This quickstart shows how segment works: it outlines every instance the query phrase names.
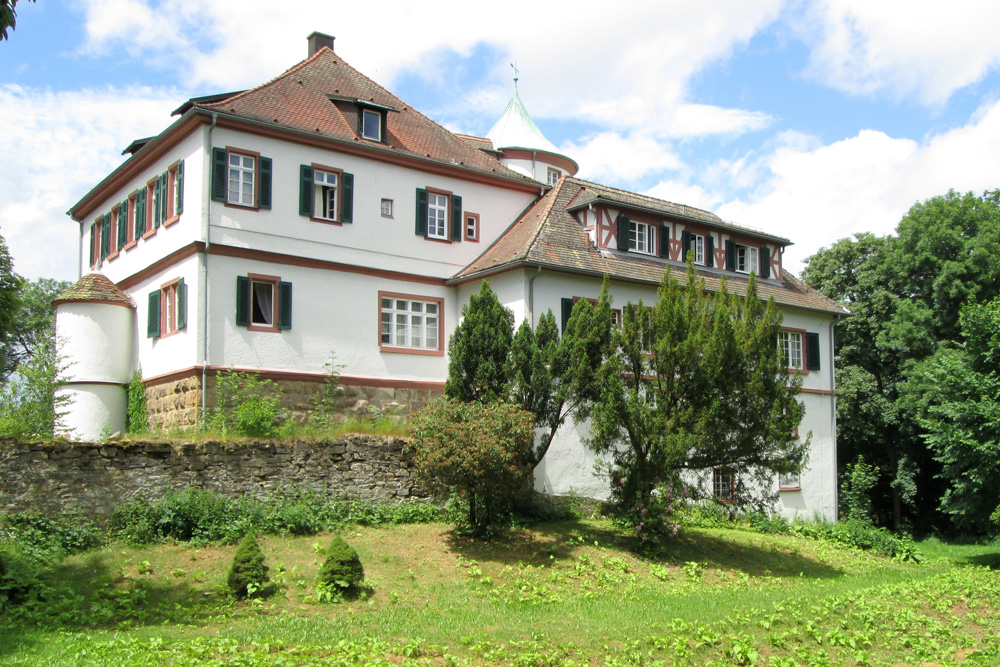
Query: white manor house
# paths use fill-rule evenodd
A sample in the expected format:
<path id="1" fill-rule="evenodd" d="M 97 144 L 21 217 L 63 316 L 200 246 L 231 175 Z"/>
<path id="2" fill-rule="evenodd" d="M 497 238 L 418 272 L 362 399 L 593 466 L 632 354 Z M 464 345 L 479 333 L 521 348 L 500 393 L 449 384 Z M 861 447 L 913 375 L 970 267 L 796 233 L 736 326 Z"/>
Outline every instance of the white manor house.
<path id="1" fill-rule="evenodd" d="M 190 99 L 172 113 L 177 119 L 158 135 L 132 142 L 127 160 L 96 185 L 68 212 L 79 226 L 80 280 L 56 301 L 61 351 L 70 365 L 62 393 L 71 399 L 65 423 L 69 438 L 88 441 L 125 428 L 125 384 L 138 368 L 146 385 L 152 423 L 165 427 L 194 424 L 211 401 L 215 373 L 233 367 L 279 381 L 293 398 L 323 386 L 332 357 L 346 391 L 375 404 L 418 405 L 442 392 L 447 373 L 447 342 L 465 304 L 485 278 L 519 323 L 550 310 L 564 321 L 575 299 L 597 299 L 604 274 L 610 275 L 614 303 L 653 302 L 665 270 L 682 278 L 689 249 L 710 290 L 725 274 L 730 290 L 741 293 L 754 271 L 762 298 L 773 297 L 785 317 L 782 342 L 791 366 L 802 374 L 805 416 L 799 432 L 813 435 L 807 466 L 799 476 L 774 480 L 782 513 L 836 517 L 836 470 L 833 324 L 848 311 L 782 270 L 782 255 L 790 240 L 726 223 L 712 213 L 575 178 L 578 165 L 543 137 L 516 94 L 487 137 L 457 136 L 351 67 L 333 50 L 333 37 L 312 33 L 308 58 L 270 81 L 249 90 Z M 585 424 L 565 424 L 536 473 L 536 488 L 549 493 L 606 496 L 606 483 L 593 474 L 595 456 L 580 443 Z M 730 480 L 717 471 L 709 477 L 723 493 Z"/>

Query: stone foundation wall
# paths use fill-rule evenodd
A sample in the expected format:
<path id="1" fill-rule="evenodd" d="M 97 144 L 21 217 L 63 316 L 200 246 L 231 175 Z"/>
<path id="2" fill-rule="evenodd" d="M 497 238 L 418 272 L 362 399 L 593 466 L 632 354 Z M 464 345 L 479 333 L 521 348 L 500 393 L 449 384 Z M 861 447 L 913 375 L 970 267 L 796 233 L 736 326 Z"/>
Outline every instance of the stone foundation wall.
<path id="1" fill-rule="evenodd" d="M 340 498 L 392 501 L 429 496 L 416 480 L 406 440 L 371 436 L 351 436 L 327 443 L 234 443 L 172 444 L 152 442 L 67 443 L 23 444 L 0 440 L 0 511 L 51 513 L 78 512 L 97 517 L 106 515 L 120 502 L 137 499 L 159 500 L 166 491 L 197 487 L 233 497 L 266 497 L 279 492 L 314 492 Z"/>
<path id="2" fill-rule="evenodd" d="M 150 424 L 154 429 L 167 430 L 192 427 L 200 422 L 202 394 L 200 377 L 193 377 L 146 386 L 147 408 Z M 334 412 L 341 415 L 374 413 L 408 415 L 443 394 L 437 390 L 354 386 L 340 385 L 337 390 Z M 322 381 L 289 381 L 281 380 L 276 382 L 283 390 L 282 407 L 290 411 L 292 420 L 307 422 L 326 386 Z M 206 407 L 210 410 L 216 405 L 216 378 L 214 374 L 207 377 Z"/>

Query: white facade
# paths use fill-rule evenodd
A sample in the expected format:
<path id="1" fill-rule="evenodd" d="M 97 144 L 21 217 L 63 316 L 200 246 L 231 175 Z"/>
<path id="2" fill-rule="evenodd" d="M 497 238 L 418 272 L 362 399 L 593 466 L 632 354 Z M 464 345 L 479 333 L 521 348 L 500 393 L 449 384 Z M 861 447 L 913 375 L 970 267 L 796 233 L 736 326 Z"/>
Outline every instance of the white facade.
<path id="1" fill-rule="evenodd" d="M 226 368 L 264 371 L 277 378 L 322 378 L 331 362 L 341 366 L 341 381 L 359 386 L 442 389 L 447 375 L 447 339 L 459 323 L 461 308 L 486 277 L 500 300 L 512 310 L 517 324 L 551 309 L 558 316 L 564 298 L 598 298 L 603 273 L 611 273 L 613 301 L 654 303 L 659 275 L 680 266 L 681 245 L 693 234 L 713 237 L 716 260 L 705 269 L 710 278 L 725 273 L 729 243 L 751 244 L 770 257 L 771 278 L 760 283 L 776 295 L 801 300 L 802 286 L 788 287 L 779 267 L 782 240 L 729 226 L 706 212 L 573 180 L 576 164 L 545 146 L 498 145 L 484 153 L 419 115 L 323 49 L 265 86 L 226 98 L 192 100 L 178 111 L 182 117 L 87 194 L 70 212 L 81 226 L 81 273 L 99 272 L 112 281 L 132 309 L 113 306 L 122 314 L 103 344 L 65 347 L 82 369 L 107 368 L 109 376 L 83 379 L 124 384 L 136 368 L 149 385 Z M 800 307 L 793 300 L 781 305 L 787 327 L 818 334 L 822 369 L 804 374 L 806 413 L 802 431 L 812 433 L 812 453 L 798 491 L 781 491 L 783 512 L 834 515 L 836 498 L 831 324 L 837 311 L 834 304 Z M 536 487 L 549 493 L 605 496 L 607 485 L 593 475 L 595 457 L 582 444 L 587 427 L 567 422 L 536 472 Z M 89 438 L 120 428 L 110 391 L 74 384 L 71 393 L 80 406 L 74 437 Z M 640 257 L 618 243 L 623 215 L 655 229 L 659 255 L 650 248 Z M 315 94 L 301 103 L 317 115 L 270 118 L 289 109 L 268 107 L 274 86 Z M 374 138 L 351 124 L 352 113 L 371 108 L 383 115 L 382 134 Z M 139 204 L 146 197 L 146 230 L 138 234 Z M 637 258 L 647 274 L 628 274 Z M 152 200 L 164 206 L 154 225 Z M 119 241 L 117 220 L 129 225 Z"/>

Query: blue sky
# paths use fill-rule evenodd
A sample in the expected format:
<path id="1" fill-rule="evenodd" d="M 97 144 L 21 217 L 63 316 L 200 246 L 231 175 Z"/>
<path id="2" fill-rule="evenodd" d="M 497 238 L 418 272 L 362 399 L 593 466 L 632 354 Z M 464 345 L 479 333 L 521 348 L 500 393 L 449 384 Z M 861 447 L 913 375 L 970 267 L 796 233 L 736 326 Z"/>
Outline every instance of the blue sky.
<path id="1" fill-rule="evenodd" d="M 484 136 L 504 108 L 512 90 L 512 61 L 520 67 L 520 97 L 546 136 L 581 165 L 581 177 L 714 211 L 727 220 L 791 238 L 785 264 L 797 272 L 810 253 L 861 230 L 889 234 L 913 203 L 953 189 L 980 193 L 1000 186 L 1000 42 L 993 33 L 1000 22 L 1000 3 L 979 1 L 751 0 L 621 2 L 611 11 L 607 2 L 544 3 L 512 1 L 479 9 L 472 2 L 383 2 L 374 4 L 300 0 L 280 15 L 264 0 L 76 0 L 19 1 L 18 26 L 0 46 L 0 228 L 22 276 L 75 279 L 78 228 L 64 212 L 122 160 L 121 151 L 133 138 L 155 134 L 171 123 L 169 113 L 189 97 L 246 88 L 269 80 L 306 56 L 306 36 L 314 29 L 337 36 L 336 51 L 354 66 L 441 124 L 460 132 Z"/>

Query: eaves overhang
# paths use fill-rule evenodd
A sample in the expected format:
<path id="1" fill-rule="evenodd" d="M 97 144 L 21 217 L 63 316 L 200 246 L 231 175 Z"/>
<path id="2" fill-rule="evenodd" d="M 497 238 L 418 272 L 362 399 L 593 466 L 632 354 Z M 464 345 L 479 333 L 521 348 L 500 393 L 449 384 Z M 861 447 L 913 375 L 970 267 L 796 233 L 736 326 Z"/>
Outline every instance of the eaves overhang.
<path id="1" fill-rule="evenodd" d="M 118 189 L 138 172 L 147 167 L 164 151 L 182 139 L 198 125 L 209 124 L 214 116 L 217 124 L 238 129 L 242 126 L 257 128 L 258 133 L 296 141 L 301 143 L 338 150 L 345 153 L 359 155 L 387 162 L 391 162 L 419 170 L 469 181 L 496 184 L 512 189 L 535 193 L 539 191 L 539 182 L 528 177 L 514 178 L 468 168 L 458 163 L 444 162 L 357 140 L 346 140 L 217 111 L 191 106 L 178 119 L 162 132 L 145 143 L 139 150 L 102 180 L 67 211 L 67 215 L 80 224 L 106 196 L 108 189 Z"/>
<path id="2" fill-rule="evenodd" d="M 445 281 L 445 286 L 456 286 L 516 270 L 533 268 L 537 269 L 601 279 L 607 274 L 612 281 L 623 283 L 652 286 L 658 286 L 661 281 L 656 280 L 622 276 L 608 273 L 570 267 L 527 259 L 519 259 L 497 266 L 487 268 L 475 273 L 449 279 Z M 820 313 L 839 318 L 853 316 L 851 312 L 841 304 L 834 302 L 841 310 L 826 309 L 781 302 L 775 299 L 776 303 L 779 307 Z"/>

